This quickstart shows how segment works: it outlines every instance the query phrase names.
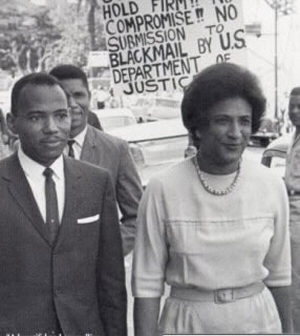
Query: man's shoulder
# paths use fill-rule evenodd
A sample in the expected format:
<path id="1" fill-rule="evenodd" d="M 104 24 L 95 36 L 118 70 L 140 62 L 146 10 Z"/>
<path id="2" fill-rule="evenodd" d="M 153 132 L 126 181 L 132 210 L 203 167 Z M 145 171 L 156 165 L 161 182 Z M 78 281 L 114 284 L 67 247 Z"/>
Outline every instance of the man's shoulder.
<path id="1" fill-rule="evenodd" d="M 106 145 L 118 147 L 123 147 L 121 146 L 127 145 L 127 142 L 123 139 L 117 137 L 104 132 L 91 126 L 88 126 L 87 132 L 87 136 L 92 138 L 93 141 L 101 143 L 102 145 Z"/>
<path id="2" fill-rule="evenodd" d="M 17 166 L 18 164 L 18 162 L 17 155 L 18 154 L 14 153 L 13 154 L 5 158 L 0 160 L 0 170 L 1 172 L 8 171 L 12 171 L 10 170 Z"/>
<path id="3" fill-rule="evenodd" d="M 109 173 L 106 169 L 85 161 L 72 159 L 66 156 L 64 156 L 66 167 L 70 169 L 72 172 L 79 173 L 87 177 L 92 177 L 99 176 L 105 178 L 109 175 Z"/>

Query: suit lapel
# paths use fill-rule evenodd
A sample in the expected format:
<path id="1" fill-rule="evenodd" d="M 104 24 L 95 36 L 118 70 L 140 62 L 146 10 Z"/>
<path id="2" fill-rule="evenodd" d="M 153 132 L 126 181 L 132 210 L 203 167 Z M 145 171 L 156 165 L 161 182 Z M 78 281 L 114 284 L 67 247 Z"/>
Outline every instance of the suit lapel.
<path id="1" fill-rule="evenodd" d="M 28 182 L 18 160 L 17 153 L 15 153 L 10 159 L 8 163 L 8 169 L 6 173 L 6 177 L 9 181 L 8 187 L 11 194 L 29 221 L 47 243 L 50 244 L 49 239 L 49 232 L 48 228 L 45 224 L 34 197 Z"/>
<path id="2" fill-rule="evenodd" d="M 79 187 L 79 182 L 82 176 L 82 173 L 80 169 L 78 169 L 73 160 L 68 158 L 64 156 L 65 185 L 65 203 L 63 215 L 61 224 L 58 236 L 56 243 L 56 248 L 60 245 L 66 235 L 73 234 L 69 231 L 73 229 L 71 228 L 77 220 L 78 195 L 80 194 Z"/>
<path id="3" fill-rule="evenodd" d="M 101 157 L 103 152 L 101 148 L 99 148 L 99 141 L 96 145 L 94 133 L 93 132 L 92 127 L 93 126 L 87 125 L 87 130 L 83 146 L 80 160 L 94 164 L 99 165 L 99 162 L 101 162 Z M 95 146 L 96 147 L 98 146 L 97 150 L 95 150 Z"/>

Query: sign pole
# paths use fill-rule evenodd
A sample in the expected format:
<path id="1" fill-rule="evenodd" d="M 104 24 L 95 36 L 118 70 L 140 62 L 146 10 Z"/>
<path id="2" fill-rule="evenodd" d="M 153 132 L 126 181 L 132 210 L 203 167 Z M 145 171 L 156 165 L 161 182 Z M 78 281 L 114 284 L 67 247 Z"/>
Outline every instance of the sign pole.
<path id="1" fill-rule="evenodd" d="M 275 113 L 275 119 L 278 120 L 278 7 L 276 2 L 275 7 L 275 40 L 274 42 L 275 50 L 274 54 L 275 58 L 274 67 L 275 67 L 274 71 L 275 75 Z"/>

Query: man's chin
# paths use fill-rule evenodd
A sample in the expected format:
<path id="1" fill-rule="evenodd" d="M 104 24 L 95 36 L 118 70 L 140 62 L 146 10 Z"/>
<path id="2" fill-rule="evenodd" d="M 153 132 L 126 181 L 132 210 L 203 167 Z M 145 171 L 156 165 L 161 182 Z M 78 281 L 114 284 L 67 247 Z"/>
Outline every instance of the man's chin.
<path id="1" fill-rule="evenodd" d="M 77 136 L 77 135 L 83 131 L 86 126 L 86 123 L 81 124 L 83 123 L 76 124 L 72 123 L 70 134 L 70 137 L 73 138 Z"/>
<path id="2" fill-rule="evenodd" d="M 79 114 L 72 114 L 72 119 L 71 117 L 72 123 L 78 123 L 76 124 L 81 123 L 82 123 L 84 119 L 84 115 L 81 113 L 77 113 Z"/>

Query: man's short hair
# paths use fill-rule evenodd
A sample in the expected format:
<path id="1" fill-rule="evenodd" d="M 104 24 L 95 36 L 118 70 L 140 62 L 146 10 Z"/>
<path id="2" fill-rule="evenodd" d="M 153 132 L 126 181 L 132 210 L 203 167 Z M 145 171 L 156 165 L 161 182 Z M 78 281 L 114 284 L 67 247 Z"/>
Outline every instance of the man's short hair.
<path id="1" fill-rule="evenodd" d="M 89 89 L 87 77 L 83 70 L 76 66 L 69 64 L 62 64 L 53 68 L 53 69 L 48 73 L 55 77 L 59 80 L 78 79 L 82 80 L 83 83 L 86 87 L 88 91 Z"/>
<path id="2" fill-rule="evenodd" d="M 34 73 L 26 75 L 18 80 L 14 85 L 12 90 L 11 97 L 11 113 L 15 116 L 17 115 L 19 98 L 20 98 L 20 93 L 23 88 L 27 85 L 31 85 L 40 86 L 40 85 L 53 86 L 58 85 L 63 91 L 66 95 L 67 100 L 69 98 L 68 97 L 64 89 L 58 80 L 54 77 L 46 73 L 38 72 L 40 73 Z"/>
<path id="3" fill-rule="evenodd" d="M 291 96 L 300 95 L 300 87 L 295 87 L 291 90 L 290 95 Z"/>

